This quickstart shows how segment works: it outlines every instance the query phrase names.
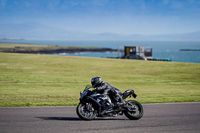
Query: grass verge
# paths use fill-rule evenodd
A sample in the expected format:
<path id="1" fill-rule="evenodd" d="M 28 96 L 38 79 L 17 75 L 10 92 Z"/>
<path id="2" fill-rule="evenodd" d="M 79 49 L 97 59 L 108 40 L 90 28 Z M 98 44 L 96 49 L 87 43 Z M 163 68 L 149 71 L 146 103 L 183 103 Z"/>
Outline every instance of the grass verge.
<path id="1" fill-rule="evenodd" d="M 200 101 L 200 64 L 190 63 L 161 62 L 151 61 L 130 60 L 120 59 L 93 58 L 79 57 L 56 56 L 48 55 L 26 54 L 0 53 L 0 107 L 25 106 L 64 106 L 77 105 L 79 100 L 79 92 L 83 90 L 85 85 L 90 84 L 90 79 L 95 76 L 101 76 L 104 81 L 108 82 L 117 88 L 123 91 L 130 89 L 135 89 L 138 96 L 136 100 L 142 103 L 155 103 L 178 102 L 195 102 Z"/>

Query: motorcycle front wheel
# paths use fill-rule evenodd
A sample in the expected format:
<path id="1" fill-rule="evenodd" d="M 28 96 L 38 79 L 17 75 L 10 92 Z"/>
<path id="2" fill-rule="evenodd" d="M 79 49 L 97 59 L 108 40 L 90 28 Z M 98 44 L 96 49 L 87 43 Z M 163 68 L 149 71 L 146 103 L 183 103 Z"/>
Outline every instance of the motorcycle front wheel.
<path id="1" fill-rule="evenodd" d="M 80 119 L 85 120 L 92 120 L 96 117 L 97 111 L 91 106 L 89 105 L 91 104 L 88 105 L 80 103 L 79 104 L 76 109 L 76 112 Z"/>
<path id="2" fill-rule="evenodd" d="M 128 106 L 131 106 L 131 109 L 126 109 L 128 110 L 124 111 L 125 116 L 130 119 L 133 120 L 137 120 L 141 118 L 142 118 L 143 114 L 143 109 L 142 105 L 138 102 L 134 100 L 129 100 L 128 102 L 127 100 Z"/>

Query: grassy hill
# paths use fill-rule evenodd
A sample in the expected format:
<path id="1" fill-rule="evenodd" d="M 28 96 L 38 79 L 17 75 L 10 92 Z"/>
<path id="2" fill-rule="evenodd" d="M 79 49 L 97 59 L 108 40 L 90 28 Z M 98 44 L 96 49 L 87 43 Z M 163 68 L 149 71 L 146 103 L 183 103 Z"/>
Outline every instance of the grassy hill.
<path id="1" fill-rule="evenodd" d="M 63 53 L 68 53 L 85 52 L 107 52 L 107 51 L 111 52 L 115 52 L 118 50 L 116 49 L 107 48 L 97 47 L 77 47 L 65 46 L 51 45 L 47 45 L 29 44 L 11 43 L 1 43 L 0 41 L 0 52 L 17 53 L 31 53 L 38 54 L 38 53 L 42 54 L 46 54 Z"/>
<path id="2" fill-rule="evenodd" d="M 122 91 L 129 89 L 134 89 L 138 95 L 137 100 L 142 103 L 176 102 L 189 102 L 200 101 L 200 64 L 188 63 L 161 62 L 118 59 L 94 58 L 78 57 L 56 56 L 48 55 L 26 54 L 0 53 L 0 107 L 17 106 L 54 106 L 77 105 L 78 103 L 80 93 L 88 83 L 90 85 L 90 79 L 95 76 L 101 76 L 103 80 L 111 84 Z"/>

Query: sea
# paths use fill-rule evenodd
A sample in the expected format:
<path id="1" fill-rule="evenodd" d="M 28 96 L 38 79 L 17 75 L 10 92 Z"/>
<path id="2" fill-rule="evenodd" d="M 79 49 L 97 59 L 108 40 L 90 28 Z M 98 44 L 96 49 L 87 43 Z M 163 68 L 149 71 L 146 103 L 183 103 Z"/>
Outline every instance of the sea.
<path id="1" fill-rule="evenodd" d="M 33 44 L 49 45 L 68 46 L 89 47 L 100 47 L 116 49 L 124 49 L 124 46 L 140 46 L 149 47 L 153 48 L 153 58 L 162 59 L 171 59 L 173 63 L 174 62 L 179 62 L 196 63 L 200 63 L 200 41 L 109 41 L 104 41 L 100 40 L 94 41 L 66 40 L 0 40 L 0 42 L 18 43 Z M 85 52 L 81 53 L 75 53 L 71 54 L 65 53 L 55 54 L 53 55 L 66 56 L 74 56 L 93 57 L 102 58 L 113 57 L 111 58 L 119 57 L 123 56 L 123 53 L 117 52 Z M 181 51 L 181 49 L 193 49 L 196 51 Z"/>

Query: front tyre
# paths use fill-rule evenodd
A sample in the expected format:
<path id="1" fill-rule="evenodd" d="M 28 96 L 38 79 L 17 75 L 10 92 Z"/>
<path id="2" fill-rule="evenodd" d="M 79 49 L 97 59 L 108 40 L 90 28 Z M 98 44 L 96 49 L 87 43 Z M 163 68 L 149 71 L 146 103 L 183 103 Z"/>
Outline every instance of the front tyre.
<path id="1" fill-rule="evenodd" d="M 128 109 L 125 111 L 124 112 L 125 116 L 130 119 L 133 120 L 137 120 L 141 118 L 142 118 L 143 114 L 143 109 L 142 105 L 138 102 L 134 100 L 129 100 L 128 102 L 127 100 L 127 105 L 132 107 Z"/>
<path id="2" fill-rule="evenodd" d="M 96 109 L 95 111 L 94 108 L 93 109 L 92 104 L 87 104 L 89 103 L 85 104 L 79 103 L 79 104 L 76 109 L 76 112 L 80 119 L 85 120 L 90 120 L 94 119 L 97 113 Z"/>

